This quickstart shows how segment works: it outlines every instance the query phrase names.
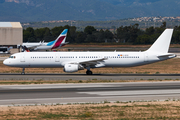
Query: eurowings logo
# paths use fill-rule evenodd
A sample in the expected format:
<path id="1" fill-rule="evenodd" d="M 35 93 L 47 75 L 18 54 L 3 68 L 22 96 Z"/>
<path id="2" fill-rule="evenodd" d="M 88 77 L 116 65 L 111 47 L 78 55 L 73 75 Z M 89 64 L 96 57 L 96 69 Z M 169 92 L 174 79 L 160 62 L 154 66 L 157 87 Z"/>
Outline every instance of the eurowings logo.
<path id="1" fill-rule="evenodd" d="M 50 49 L 53 49 L 59 47 L 63 41 L 66 37 L 68 29 L 65 29 L 61 34 L 56 41 L 56 42 L 52 48 Z"/>

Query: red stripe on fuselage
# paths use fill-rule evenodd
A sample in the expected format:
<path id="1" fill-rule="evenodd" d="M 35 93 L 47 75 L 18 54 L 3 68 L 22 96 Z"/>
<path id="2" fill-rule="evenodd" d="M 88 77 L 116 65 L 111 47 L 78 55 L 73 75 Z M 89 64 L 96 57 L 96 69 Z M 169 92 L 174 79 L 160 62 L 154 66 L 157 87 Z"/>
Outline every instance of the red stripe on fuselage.
<path id="1" fill-rule="evenodd" d="M 51 49 L 53 49 L 59 47 L 62 42 L 66 36 L 61 36 L 54 45 Z"/>

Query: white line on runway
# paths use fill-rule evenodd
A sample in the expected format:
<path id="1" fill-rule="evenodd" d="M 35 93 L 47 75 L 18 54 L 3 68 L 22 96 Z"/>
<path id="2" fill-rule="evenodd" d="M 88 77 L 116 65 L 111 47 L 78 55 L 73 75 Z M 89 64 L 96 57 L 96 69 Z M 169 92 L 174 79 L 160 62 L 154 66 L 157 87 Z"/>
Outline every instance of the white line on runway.
<path id="1" fill-rule="evenodd" d="M 167 90 L 145 90 L 141 91 L 143 90 L 129 91 L 109 91 L 97 92 L 99 91 L 91 92 L 77 92 L 80 94 L 84 94 L 99 95 L 147 95 L 154 94 L 152 95 L 163 94 L 177 94 L 179 93 L 180 95 L 180 89 L 177 90 L 171 89 Z"/>
<path id="2" fill-rule="evenodd" d="M 46 89 L 51 88 L 81 88 L 85 87 L 83 88 L 92 87 L 90 88 L 95 87 L 112 87 L 116 86 L 121 87 L 125 85 L 138 85 L 147 84 L 147 83 L 147 82 L 126 82 L 124 83 L 78 83 L 80 84 L 76 83 L 77 84 L 72 83 L 64 84 L 65 83 L 61 84 L 49 84 L 33 85 L 0 85 L 0 89 L 44 89 L 48 88 Z M 156 85 L 159 84 L 172 84 L 170 83 L 177 84 L 175 83 L 180 84 L 180 81 L 167 81 L 163 82 L 148 82 L 149 85 L 150 83 L 151 85 L 156 84 Z M 147 85 L 146 88 L 148 87 Z"/>
<path id="3" fill-rule="evenodd" d="M 104 99 L 105 100 L 110 98 L 113 99 L 122 98 L 126 98 L 130 97 L 130 98 L 134 97 L 137 98 L 136 94 L 135 96 L 111 96 L 97 97 L 78 97 L 64 98 L 44 98 L 30 99 L 10 99 L 0 100 L 0 102 L 9 102 L 13 101 L 11 102 L 24 101 L 32 101 L 30 102 L 35 101 L 37 102 L 38 101 L 47 101 L 52 100 L 50 101 L 55 100 L 84 100 L 99 99 Z M 159 96 L 163 97 L 161 96 L 168 97 L 174 96 L 172 93 L 171 95 L 157 95 L 158 96 L 161 97 Z M 150 96 L 154 97 L 156 96 L 156 95 L 145 95 L 143 96 L 139 96 L 142 97 L 152 97 Z"/>

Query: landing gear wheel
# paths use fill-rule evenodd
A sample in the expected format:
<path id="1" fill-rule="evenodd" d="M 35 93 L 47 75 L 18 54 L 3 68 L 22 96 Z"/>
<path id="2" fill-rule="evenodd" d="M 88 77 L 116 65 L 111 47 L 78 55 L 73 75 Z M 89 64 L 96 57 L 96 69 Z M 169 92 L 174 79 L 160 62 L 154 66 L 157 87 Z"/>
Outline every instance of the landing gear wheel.
<path id="1" fill-rule="evenodd" d="M 86 72 L 87 75 L 92 75 L 93 74 L 92 71 L 88 70 Z"/>
<path id="2" fill-rule="evenodd" d="M 25 75 L 25 72 L 22 72 L 21 75 Z"/>

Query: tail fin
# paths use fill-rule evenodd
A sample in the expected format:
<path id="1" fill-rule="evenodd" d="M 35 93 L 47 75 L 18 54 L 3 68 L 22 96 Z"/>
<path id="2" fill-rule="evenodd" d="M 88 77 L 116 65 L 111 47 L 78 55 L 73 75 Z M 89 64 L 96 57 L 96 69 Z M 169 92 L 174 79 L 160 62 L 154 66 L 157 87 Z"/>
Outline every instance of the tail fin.
<path id="1" fill-rule="evenodd" d="M 172 37 L 173 29 L 166 29 L 154 43 L 147 51 L 150 52 L 164 53 L 168 53 L 170 42 Z"/>
<path id="2" fill-rule="evenodd" d="M 22 46 L 22 52 L 30 52 L 30 51 L 26 46 Z"/>
<path id="3" fill-rule="evenodd" d="M 65 29 L 58 37 L 55 41 L 52 48 L 50 49 L 53 49 L 58 47 L 62 44 L 60 43 L 64 43 L 65 42 L 68 30 L 69 29 Z"/>

